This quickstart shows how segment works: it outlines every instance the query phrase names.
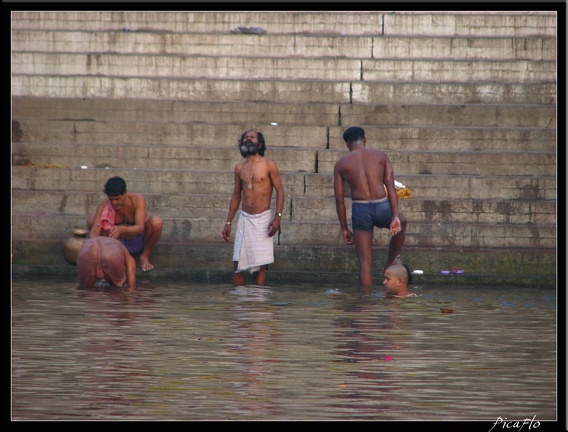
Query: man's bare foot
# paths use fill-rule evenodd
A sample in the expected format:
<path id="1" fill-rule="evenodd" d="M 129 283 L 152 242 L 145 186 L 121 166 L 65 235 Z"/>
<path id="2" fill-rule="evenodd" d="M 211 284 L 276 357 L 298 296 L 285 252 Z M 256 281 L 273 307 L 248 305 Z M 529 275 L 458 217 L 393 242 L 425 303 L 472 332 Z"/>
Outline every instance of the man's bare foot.
<path id="1" fill-rule="evenodd" d="M 153 269 L 154 267 L 149 261 L 148 259 L 144 257 L 140 257 L 140 266 L 143 271 L 148 271 Z"/>

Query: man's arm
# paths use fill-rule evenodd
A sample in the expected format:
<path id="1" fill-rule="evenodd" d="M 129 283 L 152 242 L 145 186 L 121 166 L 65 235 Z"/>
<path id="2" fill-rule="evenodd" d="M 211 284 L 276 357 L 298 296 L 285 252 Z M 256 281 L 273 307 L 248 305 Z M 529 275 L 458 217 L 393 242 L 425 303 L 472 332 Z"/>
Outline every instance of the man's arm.
<path id="1" fill-rule="evenodd" d="M 148 215 L 146 201 L 144 196 L 140 194 L 136 194 L 134 204 L 135 204 L 134 215 L 134 225 L 131 226 L 125 225 L 126 231 L 129 235 L 140 235 L 144 234 L 145 230 L 145 225 Z"/>
<path id="2" fill-rule="evenodd" d="M 120 243 L 124 259 L 125 265 L 125 271 L 128 284 L 130 288 L 136 288 L 136 262 L 134 258 L 130 254 L 126 248 Z"/>
<path id="3" fill-rule="evenodd" d="M 276 163 L 270 160 L 268 164 L 269 170 L 269 175 L 272 185 L 276 192 L 276 204 L 275 215 L 268 228 L 269 230 L 268 236 L 271 237 L 275 235 L 278 230 L 280 226 L 281 217 L 277 215 L 283 213 L 284 201 L 284 190 Z"/>
<path id="4" fill-rule="evenodd" d="M 101 203 L 98 206 L 96 210 L 93 222 L 93 224 L 90 231 L 89 236 L 91 238 L 102 235 L 102 227 L 98 225 L 102 212 L 106 205 L 106 200 Z"/>
<path id="5" fill-rule="evenodd" d="M 390 202 L 392 213 L 392 219 L 390 225 L 390 230 L 393 235 L 399 231 L 401 227 L 399 216 L 398 205 L 398 198 L 394 182 L 394 172 L 388 156 L 385 163 L 384 184 L 387 190 L 389 202 Z"/>
<path id="6" fill-rule="evenodd" d="M 336 204 L 336 209 L 342 232 L 344 240 L 348 245 L 353 243 L 351 231 L 348 229 L 346 213 L 345 196 L 345 187 L 344 180 L 338 169 L 337 163 L 334 169 L 334 192 Z"/>
<path id="7" fill-rule="evenodd" d="M 236 166 L 234 173 L 234 189 L 231 198 L 229 206 L 229 210 L 228 214 L 222 233 L 223 238 L 228 242 L 230 241 L 231 223 L 240 205 L 241 200 L 242 188 L 242 183 L 240 177 L 240 172 Z"/>
<path id="8" fill-rule="evenodd" d="M 398 217 L 398 197 L 396 193 L 395 185 L 394 180 L 394 172 L 390 160 L 387 159 L 385 163 L 384 182 L 388 194 L 388 198 L 391 205 L 392 213 L 393 217 Z"/>

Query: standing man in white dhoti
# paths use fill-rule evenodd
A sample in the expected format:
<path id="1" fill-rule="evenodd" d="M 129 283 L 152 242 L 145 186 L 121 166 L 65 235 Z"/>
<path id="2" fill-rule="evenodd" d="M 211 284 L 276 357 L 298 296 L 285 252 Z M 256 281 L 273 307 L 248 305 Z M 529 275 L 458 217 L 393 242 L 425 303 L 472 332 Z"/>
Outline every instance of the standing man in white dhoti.
<path id="1" fill-rule="evenodd" d="M 233 278 L 233 286 L 244 286 L 244 274 L 247 270 L 253 274 L 254 284 L 261 286 L 265 285 L 266 269 L 267 265 L 274 262 L 274 250 L 273 237 L 279 230 L 284 203 L 284 192 L 276 162 L 264 157 L 266 146 L 262 133 L 252 130 L 244 132 L 239 141 L 239 150 L 245 160 L 237 164 L 234 171 L 234 190 L 231 197 L 228 215 L 222 234 L 225 241 L 230 242 L 230 237 L 232 221 L 242 202 L 235 238 L 233 256 L 234 271 Z M 276 190 L 276 211 L 274 217 L 270 208 L 273 190 Z"/>

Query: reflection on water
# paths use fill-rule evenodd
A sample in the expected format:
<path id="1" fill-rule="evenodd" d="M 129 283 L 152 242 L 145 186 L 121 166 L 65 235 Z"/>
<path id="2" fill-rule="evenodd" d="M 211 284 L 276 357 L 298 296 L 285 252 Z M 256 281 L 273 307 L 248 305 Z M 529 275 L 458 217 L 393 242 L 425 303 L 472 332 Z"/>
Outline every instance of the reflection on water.
<path id="1" fill-rule="evenodd" d="M 488 422 L 489 428 L 498 417 L 512 419 L 557 420 L 556 299 L 555 291 L 496 287 L 415 287 L 418 298 L 386 299 L 381 289 L 364 294 L 354 287 L 330 286 L 277 286 L 273 287 L 182 284 L 151 284 L 142 282 L 134 293 L 120 288 L 77 289 L 75 282 L 38 281 L 15 279 L 12 288 L 12 420 L 412 420 L 429 421 L 468 420 Z"/>

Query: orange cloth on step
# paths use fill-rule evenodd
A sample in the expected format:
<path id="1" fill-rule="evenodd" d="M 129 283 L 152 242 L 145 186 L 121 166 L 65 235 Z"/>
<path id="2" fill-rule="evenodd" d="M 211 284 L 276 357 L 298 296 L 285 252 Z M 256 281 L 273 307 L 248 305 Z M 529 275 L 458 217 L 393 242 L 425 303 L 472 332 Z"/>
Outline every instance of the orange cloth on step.
<path id="1" fill-rule="evenodd" d="M 396 189 L 397 197 L 400 199 L 408 199 L 412 197 L 412 193 L 411 190 L 406 187 L 401 187 L 403 188 L 394 188 Z"/>
<path id="2" fill-rule="evenodd" d="M 412 198 L 412 191 L 403 184 L 397 181 L 395 181 L 395 188 L 398 199 L 408 199 Z M 385 191 L 387 198 L 388 196 L 388 192 L 385 185 Z"/>

